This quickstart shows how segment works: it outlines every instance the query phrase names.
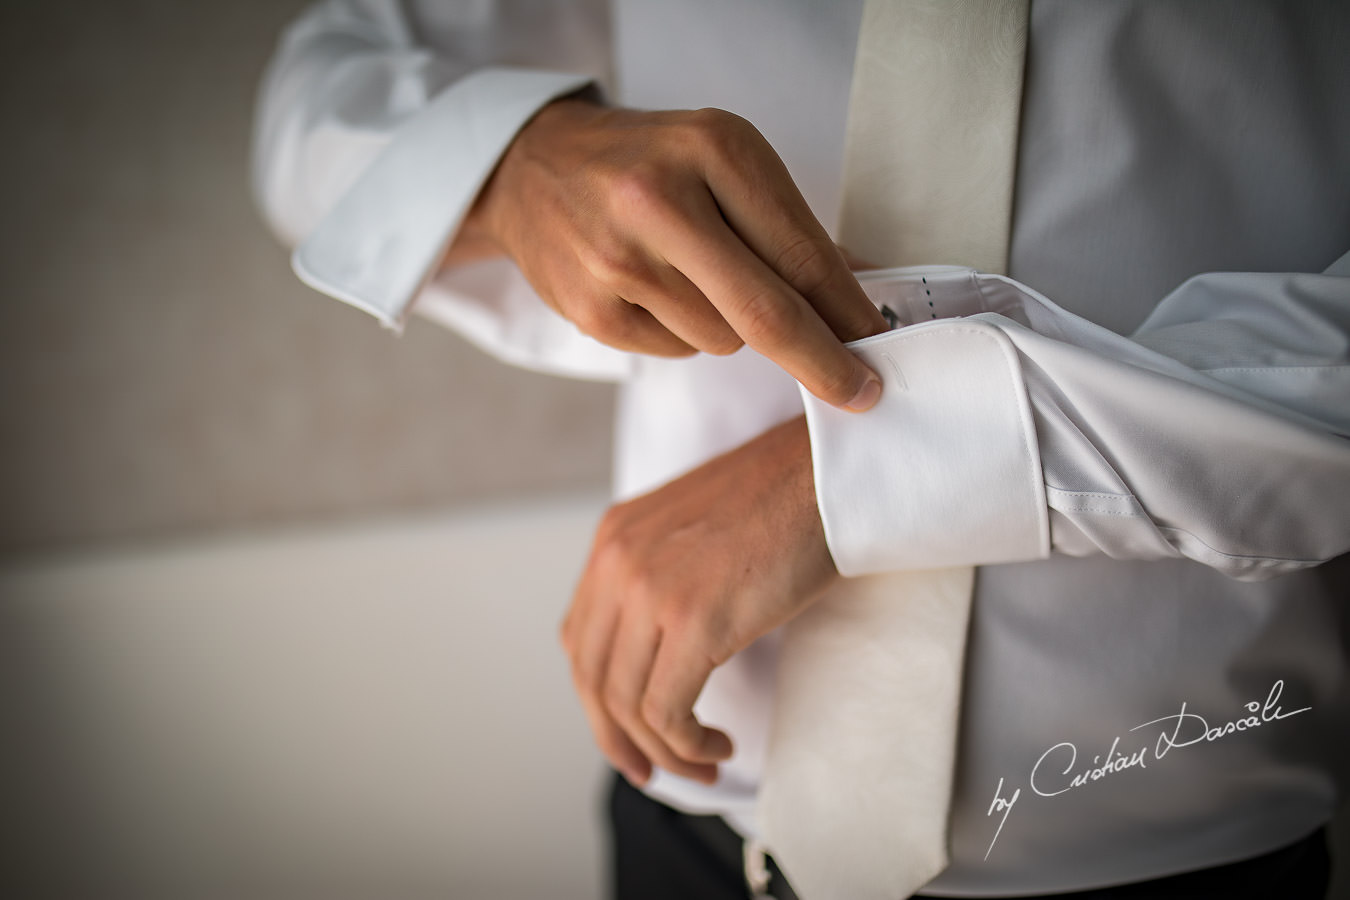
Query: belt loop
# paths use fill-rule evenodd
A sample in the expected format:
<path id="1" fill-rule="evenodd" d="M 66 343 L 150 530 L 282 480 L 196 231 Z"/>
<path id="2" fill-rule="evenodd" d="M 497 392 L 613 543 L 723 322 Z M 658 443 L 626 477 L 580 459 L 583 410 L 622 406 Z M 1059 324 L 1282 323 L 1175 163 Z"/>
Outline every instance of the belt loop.
<path id="1" fill-rule="evenodd" d="M 774 900 L 767 892 L 770 880 L 770 874 L 767 866 L 765 846 L 758 840 L 753 838 L 747 838 L 743 845 L 744 873 L 751 900 Z"/>

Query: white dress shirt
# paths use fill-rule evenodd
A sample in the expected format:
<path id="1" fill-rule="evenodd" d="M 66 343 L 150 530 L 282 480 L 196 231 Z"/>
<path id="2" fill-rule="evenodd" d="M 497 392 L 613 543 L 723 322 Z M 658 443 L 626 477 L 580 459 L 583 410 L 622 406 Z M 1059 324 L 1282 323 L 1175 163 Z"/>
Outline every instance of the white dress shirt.
<path id="1" fill-rule="evenodd" d="M 1037 1 L 1032 6 L 1009 279 L 944 266 L 865 277 L 868 294 L 914 324 L 861 342 L 886 383 L 879 409 L 847 416 L 806 398 L 818 492 L 830 550 L 843 574 L 978 564 L 953 815 L 953 865 L 924 891 L 950 897 L 1082 889 L 1230 862 L 1293 842 L 1329 819 L 1350 747 L 1345 659 L 1350 537 L 1350 218 L 1350 76 L 1341 59 L 1350 24 L 1344 5 Z M 649 108 L 721 106 L 749 118 L 776 148 L 820 220 L 835 224 L 845 112 L 861 3 L 617 0 L 612 11 L 598 3 L 455 3 L 331 0 L 312 9 L 287 32 L 263 86 L 254 143 L 257 199 L 309 283 L 400 328 L 412 310 L 449 326 L 505 360 L 554 373 L 622 381 L 615 486 L 620 497 L 650 489 L 804 409 L 795 383 L 753 352 L 676 361 L 628 356 L 584 337 L 544 305 L 508 260 L 437 270 L 444 247 L 511 135 L 543 103 L 597 79 L 619 103 Z M 767 636 L 714 673 L 696 711 L 731 734 L 738 750 L 713 788 L 658 772 L 648 792 L 684 810 L 719 813 L 748 835 L 771 706 L 776 635 Z"/>

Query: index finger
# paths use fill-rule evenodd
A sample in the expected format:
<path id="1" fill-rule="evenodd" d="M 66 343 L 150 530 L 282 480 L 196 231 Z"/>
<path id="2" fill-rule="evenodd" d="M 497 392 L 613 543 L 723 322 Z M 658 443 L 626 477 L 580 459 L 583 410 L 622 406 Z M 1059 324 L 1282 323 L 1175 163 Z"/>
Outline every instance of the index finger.
<path id="1" fill-rule="evenodd" d="M 676 219 L 663 228 L 663 251 L 666 261 L 686 275 L 702 292 L 745 343 L 780 366 L 816 396 L 833 405 L 853 411 L 869 409 L 880 396 L 881 380 L 846 348 L 815 308 L 744 244 L 721 216 L 710 194 L 705 194 L 695 215 Z M 867 306 L 880 316 L 864 297 Z"/>
<path id="2" fill-rule="evenodd" d="M 693 714 L 693 707 L 714 667 L 711 659 L 701 652 L 695 641 L 677 638 L 668 631 L 663 636 L 649 676 L 640 708 L 644 721 L 666 744 L 675 754 L 686 760 L 724 759 L 731 756 L 733 749 L 730 737 L 723 731 L 702 725 Z"/>
<path id="3" fill-rule="evenodd" d="M 752 132 L 759 153 L 710 154 L 702 159 L 704 176 L 724 219 L 747 246 L 810 304 L 841 341 L 852 341 L 888 330 L 886 321 L 862 289 L 843 254 L 814 215 L 778 155 L 756 130 Z"/>

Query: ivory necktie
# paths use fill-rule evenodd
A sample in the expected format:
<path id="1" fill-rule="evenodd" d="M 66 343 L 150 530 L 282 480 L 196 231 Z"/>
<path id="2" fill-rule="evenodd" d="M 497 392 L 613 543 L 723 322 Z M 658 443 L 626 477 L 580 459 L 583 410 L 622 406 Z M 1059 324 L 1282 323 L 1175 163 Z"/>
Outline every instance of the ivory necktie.
<path id="1" fill-rule="evenodd" d="M 803 900 L 899 900 L 912 894 L 948 866 L 947 825 L 954 770 L 963 662 L 974 572 L 965 568 L 848 578 L 787 627 L 780 658 L 773 724 L 758 810 L 765 843 Z M 950 262 L 998 273 L 1006 267 L 1027 19 L 1027 0 L 865 0 L 848 117 L 840 242 L 856 256 L 885 266 Z"/>

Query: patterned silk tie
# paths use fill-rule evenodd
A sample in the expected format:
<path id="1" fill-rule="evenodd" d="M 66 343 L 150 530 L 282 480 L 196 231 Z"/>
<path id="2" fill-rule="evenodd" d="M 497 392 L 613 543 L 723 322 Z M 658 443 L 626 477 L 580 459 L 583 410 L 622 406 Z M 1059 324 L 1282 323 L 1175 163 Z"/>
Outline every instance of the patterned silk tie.
<path id="1" fill-rule="evenodd" d="M 765 842 L 803 900 L 902 900 L 940 873 L 948 864 L 948 817 L 954 772 L 964 654 L 974 577 L 973 568 L 883 574 L 845 580 L 787 627 L 780 659 L 774 717 L 758 811 Z M 1028 10 L 1024 0 L 865 0 L 848 120 L 840 242 L 856 257 L 887 266 L 950 263 L 1001 273 L 1006 268 Z"/>

